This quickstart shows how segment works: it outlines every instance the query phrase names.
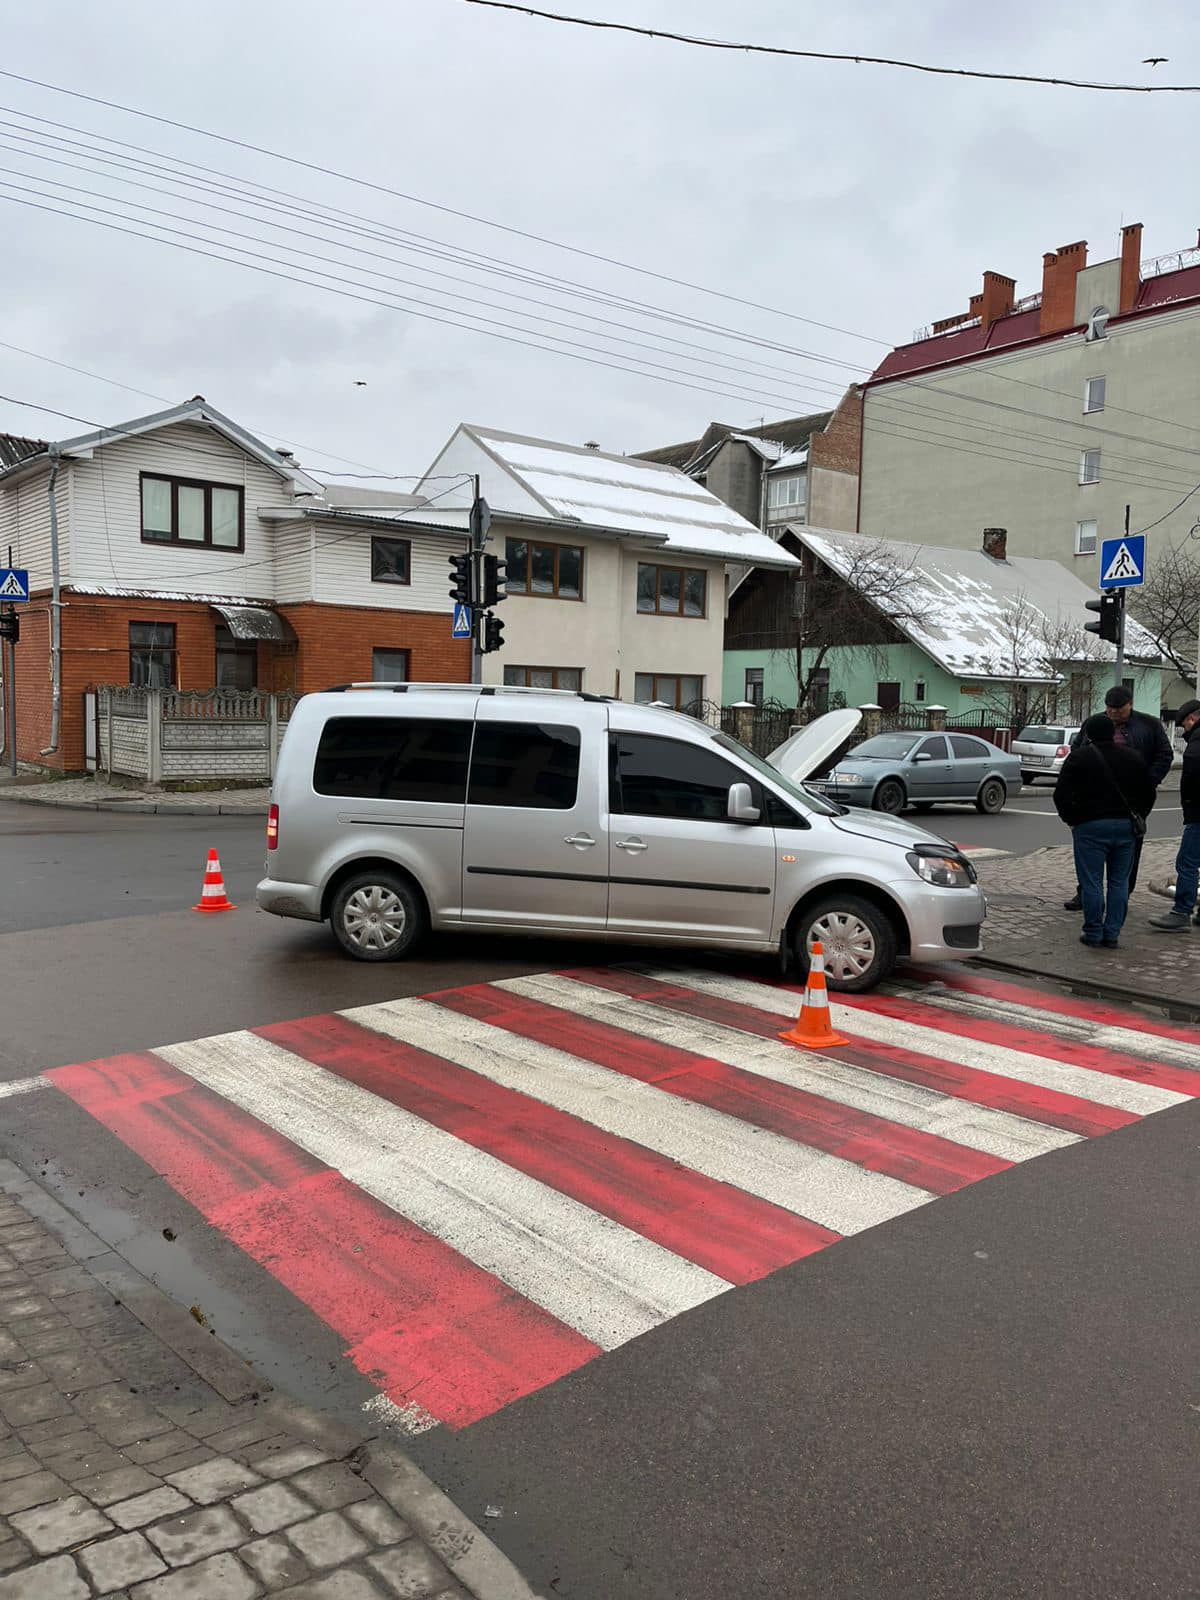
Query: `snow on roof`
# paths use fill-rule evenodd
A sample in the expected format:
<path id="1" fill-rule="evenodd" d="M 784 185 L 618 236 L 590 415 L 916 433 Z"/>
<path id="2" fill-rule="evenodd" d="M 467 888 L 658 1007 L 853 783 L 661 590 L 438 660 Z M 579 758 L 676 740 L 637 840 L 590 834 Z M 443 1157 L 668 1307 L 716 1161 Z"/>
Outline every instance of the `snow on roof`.
<path id="1" fill-rule="evenodd" d="M 809 447 L 806 445 L 797 449 L 783 452 L 775 462 L 771 472 L 782 472 L 788 470 L 795 470 L 807 466 L 809 458 Z"/>
<path id="2" fill-rule="evenodd" d="M 700 484 L 672 466 L 480 428 L 465 430 L 497 458 L 515 480 L 544 503 L 551 515 L 569 522 L 645 537 L 682 554 L 699 554 L 763 565 L 791 567 L 795 559 Z M 503 514 L 503 503 L 492 504 L 493 513 Z"/>
<path id="3" fill-rule="evenodd" d="M 186 602 L 241 607 L 249 606 L 273 608 L 273 601 L 243 594 L 235 595 L 148 588 L 135 588 L 74 582 L 67 581 L 63 587 L 71 593 L 88 596 Z"/>
<path id="4" fill-rule="evenodd" d="M 1115 647 L 1084 631 L 1084 622 L 1095 619 L 1084 607 L 1096 592 L 1055 561 L 1022 556 L 999 562 L 978 550 L 948 549 L 800 526 L 793 530 L 808 550 L 870 598 L 871 572 L 887 561 L 911 573 L 911 582 L 900 586 L 898 604 L 904 614 L 895 616 L 896 627 L 955 677 L 1051 680 L 1058 676 L 1054 663 L 1075 661 L 1114 662 Z M 1131 659 L 1159 660 L 1159 647 L 1146 629 L 1127 617 L 1125 646 Z"/>

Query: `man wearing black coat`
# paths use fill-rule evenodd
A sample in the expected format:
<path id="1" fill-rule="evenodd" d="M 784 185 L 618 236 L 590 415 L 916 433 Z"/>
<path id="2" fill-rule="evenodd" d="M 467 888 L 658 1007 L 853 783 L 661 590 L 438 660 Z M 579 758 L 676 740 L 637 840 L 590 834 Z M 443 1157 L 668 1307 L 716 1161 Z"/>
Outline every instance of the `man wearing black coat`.
<path id="1" fill-rule="evenodd" d="M 1196 906 L 1200 871 L 1200 700 L 1192 699 L 1181 706 L 1176 718 L 1187 740 L 1183 759 L 1180 794 L 1184 826 L 1176 864 L 1175 902 L 1171 910 L 1150 919 L 1151 926 L 1164 931 L 1180 931 L 1187 928 Z"/>
<path id="2" fill-rule="evenodd" d="M 1113 724 L 1115 741 L 1118 746 L 1123 744 L 1135 750 L 1144 760 L 1156 790 L 1171 769 L 1173 758 L 1172 747 L 1162 723 L 1158 718 L 1134 710 L 1132 692 L 1123 684 L 1108 689 L 1105 698 L 1105 714 Z M 1136 887 L 1140 863 L 1142 843 L 1140 837 L 1135 843 L 1135 855 L 1129 878 L 1129 893 Z M 1074 897 L 1063 905 L 1065 910 L 1082 910 L 1078 883 Z M 1086 743 L 1086 731 L 1082 728 L 1071 746 L 1076 749 Z"/>
<path id="3" fill-rule="evenodd" d="M 1076 869 L 1085 920 L 1080 942 L 1091 948 L 1116 948 L 1127 911 L 1137 829 L 1135 818 L 1143 821 L 1155 804 L 1156 791 L 1145 762 L 1132 746 L 1115 743 L 1113 719 L 1102 713 L 1089 719 L 1082 730 L 1086 737 L 1065 760 L 1054 794 L 1056 810 L 1072 831 Z"/>

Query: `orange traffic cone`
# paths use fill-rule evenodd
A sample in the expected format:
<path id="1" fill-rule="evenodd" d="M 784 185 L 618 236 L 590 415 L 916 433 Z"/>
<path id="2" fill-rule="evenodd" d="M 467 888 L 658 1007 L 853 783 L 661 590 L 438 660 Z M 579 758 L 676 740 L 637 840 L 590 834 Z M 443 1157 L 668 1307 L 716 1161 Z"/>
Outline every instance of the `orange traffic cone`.
<path id="1" fill-rule="evenodd" d="M 810 964 L 805 991 L 797 1021 L 793 1028 L 779 1035 L 782 1040 L 806 1048 L 819 1048 L 850 1043 L 846 1038 L 834 1032 L 831 1024 L 824 966 L 823 945 L 818 941 L 813 944 L 810 955 Z"/>
<path id="2" fill-rule="evenodd" d="M 206 913 L 226 911 L 236 909 L 227 896 L 217 850 L 209 849 L 201 900 L 192 910 Z"/>

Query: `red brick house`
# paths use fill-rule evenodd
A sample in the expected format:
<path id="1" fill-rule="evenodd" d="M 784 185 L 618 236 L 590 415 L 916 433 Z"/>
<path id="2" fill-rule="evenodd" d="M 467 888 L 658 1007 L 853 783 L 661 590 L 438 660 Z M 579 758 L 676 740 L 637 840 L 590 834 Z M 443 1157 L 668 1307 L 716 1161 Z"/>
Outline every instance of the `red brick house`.
<path id="1" fill-rule="evenodd" d="M 31 602 L 23 606 L 15 669 L 17 757 L 58 771 L 84 768 L 84 693 L 90 686 L 124 684 L 197 690 L 220 688 L 311 691 L 338 682 L 371 679 L 469 681 L 470 645 L 451 639 L 446 558 L 465 543 L 456 529 L 420 522 L 420 503 L 413 496 L 328 489 L 286 453 L 275 451 L 198 397 L 176 408 L 56 444 L 0 434 L 0 554 L 30 571 Z M 61 649 L 53 650 L 52 503 L 56 514 L 61 628 Z M 51 738 L 56 681 L 61 694 L 58 739 Z"/>

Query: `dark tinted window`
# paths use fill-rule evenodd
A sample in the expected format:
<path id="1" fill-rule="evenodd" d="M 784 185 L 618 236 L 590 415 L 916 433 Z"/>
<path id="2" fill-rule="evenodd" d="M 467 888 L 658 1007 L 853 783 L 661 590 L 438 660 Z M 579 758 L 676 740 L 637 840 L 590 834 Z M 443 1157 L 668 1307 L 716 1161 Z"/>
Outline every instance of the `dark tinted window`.
<path id="1" fill-rule="evenodd" d="M 470 776 L 469 804 L 540 809 L 570 809 L 576 802 L 580 757 L 580 735 L 577 729 L 563 726 L 490 722 L 477 724 Z"/>
<path id="2" fill-rule="evenodd" d="M 313 784 L 318 793 L 351 797 L 463 804 L 465 796 L 471 724 L 465 721 L 346 717 L 331 719 L 323 729 L 315 764 Z"/>
<path id="3" fill-rule="evenodd" d="M 698 746 L 650 735 L 624 734 L 611 736 L 616 757 L 610 768 L 610 810 L 616 814 L 719 821 L 727 821 L 728 791 L 733 783 L 749 782 L 755 803 L 761 806 L 759 786 L 744 772 L 713 752 Z"/>
<path id="4" fill-rule="evenodd" d="M 971 759 L 986 758 L 990 753 L 987 747 L 981 741 L 963 736 L 952 736 L 950 741 L 953 754 L 956 758 Z"/>
<path id="5" fill-rule="evenodd" d="M 917 754 L 924 754 L 938 760 L 947 760 L 948 756 L 946 741 L 944 737 L 939 736 L 926 739 L 920 744 Z"/>

